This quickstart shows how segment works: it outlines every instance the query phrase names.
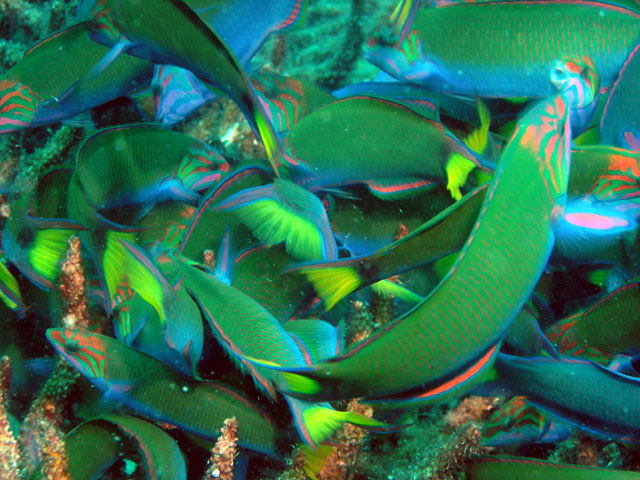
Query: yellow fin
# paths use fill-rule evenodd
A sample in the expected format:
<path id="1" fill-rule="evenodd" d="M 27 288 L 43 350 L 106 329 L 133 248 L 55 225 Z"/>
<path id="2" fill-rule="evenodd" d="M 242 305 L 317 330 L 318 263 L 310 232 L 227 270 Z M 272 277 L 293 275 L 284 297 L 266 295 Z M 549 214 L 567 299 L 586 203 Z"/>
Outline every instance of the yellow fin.
<path id="1" fill-rule="evenodd" d="M 22 302 L 22 298 L 20 292 L 18 283 L 15 278 L 2 262 L 0 262 L 0 282 L 5 285 L 8 289 L 14 296 L 16 298 Z M 5 296 L 0 288 L 0 298 L 10 309 L 14 310 L 18 309 L 19 305 L 6 295 Z"/>
<path id="2" fill-rule="evenodd" d="M 326 310 L 329 310 L 342 299 L 357 289 L 361 285 L 361 280 L 355 269 L 351 267 L 331 267 L 327 268 L 309 268 L 300 270 L 313 285 L 316 291 L 325 303 Z"/>
<path id="3" fill-rule="evenodd" d="M 60 270 L 60 266 L 59 262 L 64 258 L 68 247 L 67 243 L 70 236 L 74 234 L 74 230 L 53 228 L 37 230 L 33 244 L 28 254 L 28 262 L 35 271 L 51 282 L 55 282 Z"/>
<path id="4" fill-rule="evenodd" d="M 463 197 L 460 189 L 465 183 L 470 172 L 475 168 L 475 164 L 458 153 L 453 153 L 449 159 L 445 168 L 447 176 L 447 190 L 449 190 L 453 199 L 459 200 Z M 489 110 L 484 103 L 477 97 L 476 100 L 480 122 L 480 126 L 472 131 L 467 137 L 464 142 L 471 150 L 478 154 L 482 154 L 487 148 L 489 128 L 491 122 Z"/>
<path id="5" fill-rule="evenodd" d="M 372 290 L 378 294 L 384 296 L 392 295 L 395 297 L 410 303 L 418 303 L 423 300 L 422 296 L 418 295 L 405 287 L 389 280 L 382 280 L 371 285 Z"/>
<path id="6" fill-rule="evenodd" d="M 332 454 L 336 447 L 325 445 L 320 445 L 315 450 L 305 445 L 301 445 L 300 448 L 305 458 L 305 462 L 303 468 L 304 473 L 313 480 L 317 480 L 317 475 L 322 469 L 328 457 Z"/>

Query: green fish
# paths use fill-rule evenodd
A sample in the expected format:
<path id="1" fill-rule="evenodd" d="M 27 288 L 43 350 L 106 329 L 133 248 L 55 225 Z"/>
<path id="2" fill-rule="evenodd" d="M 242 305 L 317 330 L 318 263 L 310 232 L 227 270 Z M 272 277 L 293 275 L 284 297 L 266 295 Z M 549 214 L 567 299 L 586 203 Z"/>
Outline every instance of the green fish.
<path id="1" fill-rule="evenodd" d="M 93 38 L 97 41 L 113 48 L 94 69 L 99 72 L 108 66 L 124 52 L 159 63 L 171 64 L 189 70 L 206 82 L 223 90 L 240 108 L 256 133 L 263 142 L 270 160 L 274 158 L 280 146 L 275 133 L 268 120 L 241 64 L 219 35 L 209 27 L 187 3 L 181 0 L 144 0 L 133 2 L 126 0 L 99 0 L 88 2 L 92 7 L 89 23 Z"/>
<path id="2" fill-rule="evenodd" d="M 640 479 L 640 474 L 636 472 L 616 470 L 612 469 L 553 463 L 535 458 L 516 457 L 500 455 L 479 457 L 471 461 L 465 469 L 464 480 L 511 480 L 515 479 L 540 480 L 635 480 Z"/>
<path id="3" fill-rule="evenodd" d="M 150 81 L 153 68 L 152 62 L 129 56 L 122 56 L 101 74 L 88 80 L 87 76 L 95 64 L 110 50 L 92 41 L 86 23 L 80 23 L 66 28 L 42 40 L 28 50 L 21 61 L 0 76 L 0 133 L 7 133 L 67 119 L 118 97 L 135 92 Z"/>
<path id="4" fill-rule="evenodd" d="M 57 351 L 74 367 L 111 398 L 122 402 L 140 414 L 153 420 L 177 426 L 188 432 L 213 440 L 219 435 L 223 421 L 227 418 L 236 417 L 238 421 L 238 442 L 240 446 L 276 458 L 281 458 L 290 440 L 287 433 L 278 429 L 271 418 L 249 400 L 221 385 L 213 382 L 198 381 L 182 375 L 171 368 L 143 353 L 137 351 L 112 338 L 83 330 L 49 329 L 46 336 Z"/>
<path id="5" fill-rule="evenodd" d="M 501 338 L 531 293 L 547 262 L 554 242 L 553 225 L 565 202 L 570 160 L 570 131 L 569 110 L 574 98 L 561 92 L 535 105 L 524 115 L 503 152 L 473 230 L 455 264 L 446 277 L 432 293 L 412 310 L 340 356 L 305 369 L 285 368 L 290 388 L 287 392 L 311 400 L 330 400 L 360 397 L 390 405 L 420 405 L 440 399 L 446 395 L 464 393 L 470 384 L 482 378 L 495 358 Z"/>

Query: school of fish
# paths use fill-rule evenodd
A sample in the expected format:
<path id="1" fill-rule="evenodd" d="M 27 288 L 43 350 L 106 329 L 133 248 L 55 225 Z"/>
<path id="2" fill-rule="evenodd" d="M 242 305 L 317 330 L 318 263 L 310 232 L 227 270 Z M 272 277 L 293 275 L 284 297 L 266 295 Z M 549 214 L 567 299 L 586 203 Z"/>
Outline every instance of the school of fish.
<path id="1" fill-rule="evenodd" d="M 375 81 L 350 84 L 332 92 L 252 63 L 268 36 L 305 28 L 305 0 L 81 0 L 75 23 L 35 44 L 13 68 L 0 74 L 0 135 L 69 120 L 121 96 L 152 98 L 153 111 L 146 121 L 96 130 L 83 139 L 72 164 L 47 171 L 32 190 L 6 187 L 12 210 L 1 229 L 0 298 L 12 322 L 37 319 L 40 335 L 100 392 L 77 400 L 85 412 L 69 420 L 75 428 L 66 442 L 108 442 L 97 420 L 114 424 L 140 441 L 149 479 L 196 479 L 173 435 L 177 431 L 214 442 L 225 419 L 236 417 L 238 444 L 244 454 L 282 464 L 297 443 L 305 445 L 307 474 L 314 479 L 332 448 L 334 433 L 347 422 L 377 434 L 409 429 L 402 412 L 472 395 L 502 398 L 482 430 L 482 444 L 496 448 L 563 441 L 578 430 L 599 439 L 634 444 L 640 435 L 640 87 L 640 4 L 633 0 L 400 0 L 388 21 L 364 46 L 362 55 L 380 71 Z M 235 103 L 265 151 L 262 159 L 240 161 L 175 128 L 193 112 L 222 96 Z M 472 459 L 464 474 L 467 479 L 640 479 L 640 472 L 552 463 L 537 458 L 491 455 Z M 61 328 L 60 269 L 72 235 L 80 239 L 94 330 Z M 367 301 L 372 294 L 393 305 L 393 320 L 353 343 L 348 313 L 352 300 Z M 73 466 L 74 479 L 98 478 L 118 460 L 118 450 L 104 448 L 99 461 Z M 337 402 L 354 399 L 375 408 L 373 417 L 339 407 Z"/>

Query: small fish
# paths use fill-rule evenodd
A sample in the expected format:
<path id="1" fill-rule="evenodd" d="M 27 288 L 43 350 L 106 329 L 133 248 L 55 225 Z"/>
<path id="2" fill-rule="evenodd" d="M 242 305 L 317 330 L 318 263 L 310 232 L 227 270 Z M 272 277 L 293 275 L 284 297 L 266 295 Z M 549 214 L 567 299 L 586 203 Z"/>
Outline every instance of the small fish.
<path id="1" fill-rule="evenodd" d="M 337 258 L 337 248 L 325 209 L 319 198 L 307 190 L 289 181 L 276 178 L 272 184 L 248 189 L 237 193 L 218 204 L 215 208 L 218 211 L 230 211 L 246 225 L 262 243 L 270 246 L 284 241 L 287 253 L 300 260 L 324 259 L 331 260 Z"/>
<path id="2" fill-rule="evenodd" d="M 23 194 L 21 198 L 13 205 L 12 212 L 4 227 L 2 237 L 2 247 L 7 257 L 24 275 L 41 288 L 48 289 L 54 289 L 60 272 L 61 264 L 67 251 L 69 238 L 75 233 L 86 230 L 85 226 L 70 220 L 55 218 L 40 218 L 32 215 L 32 204 L 33 194 Z"/>
<path id="3" fill-rule="evenodd" d="M 563 426 L 561 422 L 554 422 L 551 415 L 529 404 L 524 396 L 517 396 L 504 403 L 487 421 L 482 428 L 482 445 L 492 446 L 519 445 L 531 443 L 550 443 L 562 441 L 570 435 L 570 430 Z"/>
<path id="4" fill-rule="evenodd" d="M 80 185 L 90 204 L 97 210 L 103 210 L 144 203 L 152 204 L 166 200 L 177 200 L 196 205 L 200 197 L 198 192 L 208 189 L 219 181 L 229 169 L 229 165 L 216 149 L 188 135 L 167 130 L 154 125 L 137 124 L 104 129 L 85 140 L 77 154 L 76 171 Z"/>
<path id="5" fill-rule="evenodd" d="M 640 347 L 640 282 L 631 282 L 604 296 L 588 308 L 561 320 L 548 329 L 547 334 L 552 342 L 560 348 L 563 353 L 593 360 L 605 365 L 614 353 Z"/>
<path id="6" fill-rule="evenodd" d="M 636 397 L 640 388 L 640 379 L 614 372 L 601 365 L 589 361 L 566 357 L 555 359 L 544 357 L 521 358 L 500 353 L 496 360 L 495 367 L 498 378 L 492 382 L 500 389 L 504 388 L 512 394 L 525 395 L 530 403 L 551 413 L 583 429 L 605 436 L 612 437 L 628 435 L 637 435 L 640 431 L 640 417 L 635 413 L 636 403 L 628 400 Z"/>

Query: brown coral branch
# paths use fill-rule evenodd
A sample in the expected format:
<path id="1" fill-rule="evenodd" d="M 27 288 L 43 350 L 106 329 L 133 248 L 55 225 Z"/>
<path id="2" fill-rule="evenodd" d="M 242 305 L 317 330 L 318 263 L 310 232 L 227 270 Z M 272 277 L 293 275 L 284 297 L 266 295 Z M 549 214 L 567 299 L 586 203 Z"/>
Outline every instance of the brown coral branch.
<path id="1" fill-rule="evenodd" d="M 349 480 L 353 478 L 355 473 L 354 468 L 357 462 L 362 446 L 362 442 L 366 432 L 361 428 L 346 422 L 336 433 L 335 438 L 339 444 L 331 454 L 327 458 L 322 469 L 317 476 L 318 480 Z M 347 407 L 348 410 L 358 412 L 367 417 L 371 418 L 373 414 L 373 408 L 359 404 L 356 400 L 351 400 Z"/>
<path id="2" fill-rule="evenodd" d="M 85 294 L 85 279 L 81 261 L 80 241 L 77 236 L 72 236 L 69 240 L 69 247 L 67 253 L 67 257 L 62 269 L 60 290 L 66 306 L 63 318 L 63 327 L 74 329 L 80 327 L 89 328 L 89 318 L 87 302 Z"/>
<path id="3" fill-rule="evenodd" d="M 433 480 L 454 480 L 459 479 L 465 465 L 471 457 L 488 453 L 489 449 L 481 445 L 481 431 L 478 424 L 470 422 L 457 429 L 452 436 L 447 447 L 443 450 L 437 462 L 435 470 L 429 478 Z"/>
<path id="4" fill-rule="evenodd" d="M 45 480 L 72 480 L 69 473 L 64 436 L 61 426 L 64 418 L 63 411 L 66 399 L 71 385 L 78 377 L 79 373 L 65 361 L 59 361 L 56 365 L 54 372 L 45 384 L 31 408 L 21 426 L 18 442 L 24 457 L 25 452 L 32 452 L 35 448 L 35 455 L 32 455 L 32 463 L 23 462 L 26 470 L 30 473 L 37 467 L 36 463 L 37 459 L 41 459 L 41 471 Z"/>
<path id="5" fill-rule="evenodd" d="M 204 478 L 207 479 L 233 480 L 234 476 L 234 464 L 237 453 L 237 437 L 238 423 L 236 418 L 232 417 L 225 420 L 221 429 L 221 434 L 212 450 L 208 468 Z"/>
<path id="6" fill-rule="evenodd" d="M 5 356 L 0 360 L 0 478 L 7 480 L 18 480 L 22 475 L 22 462 L 20 453 L 17 442 L 11 430 L 6 409 L 11 376 L 11 367 L 9 361 L 9 357 Z"/>

